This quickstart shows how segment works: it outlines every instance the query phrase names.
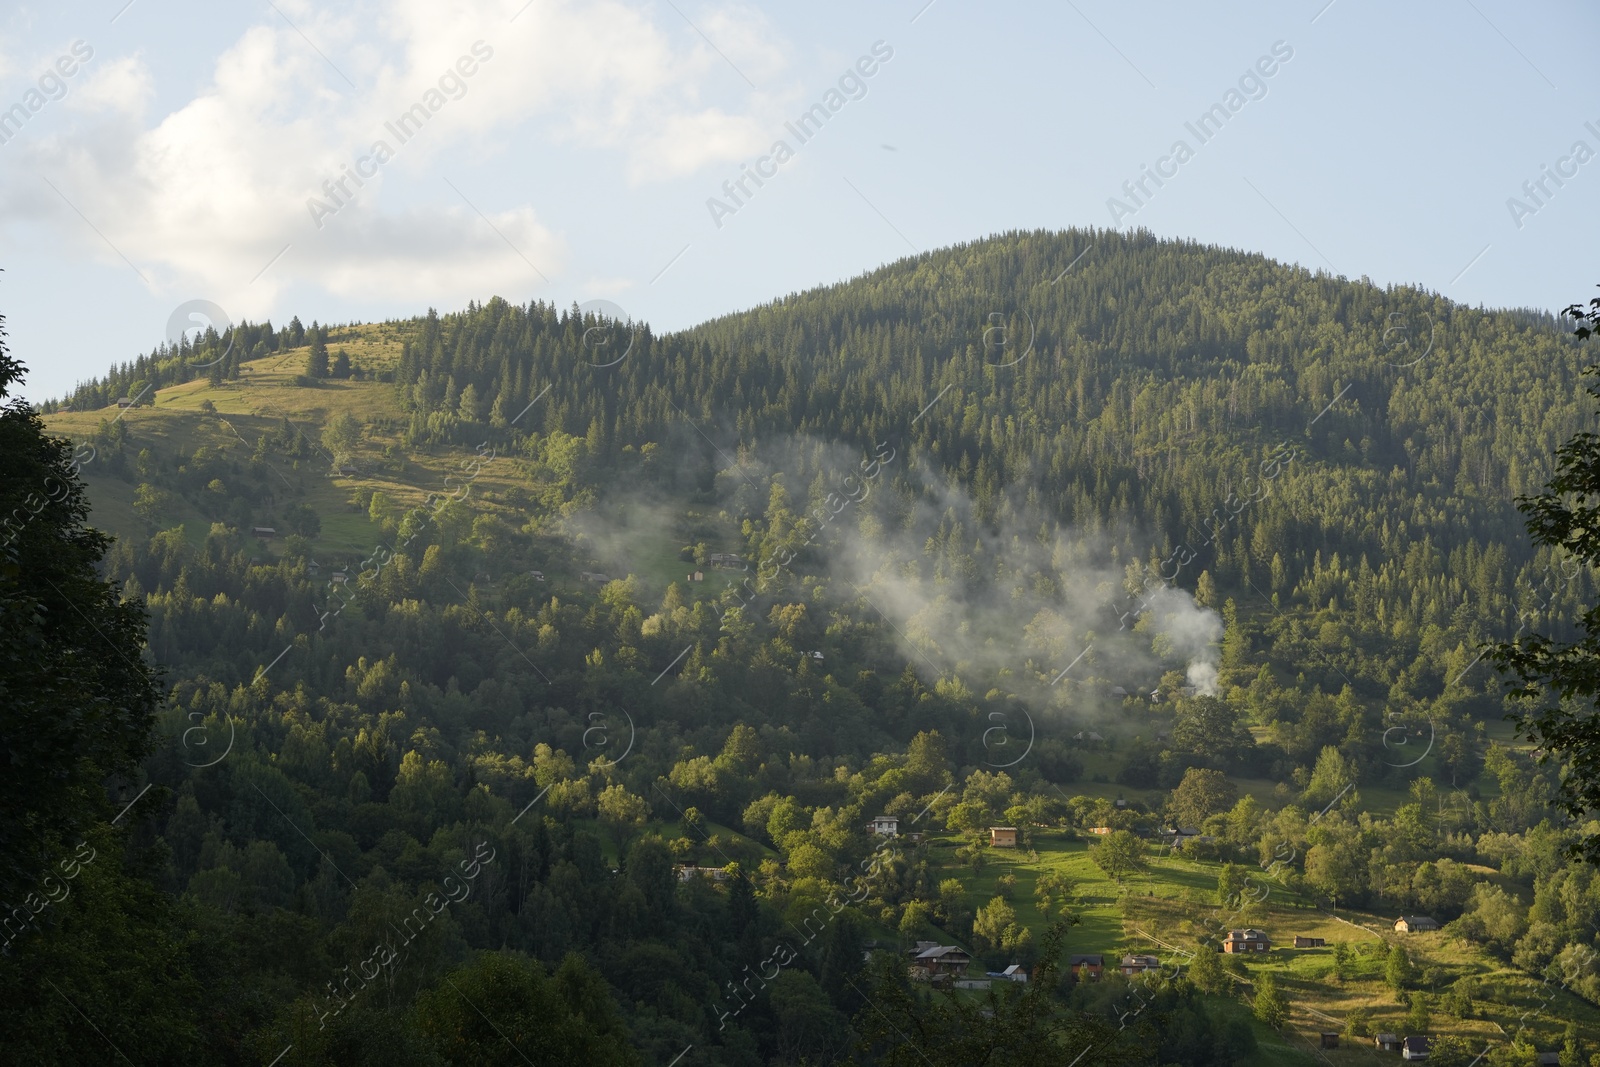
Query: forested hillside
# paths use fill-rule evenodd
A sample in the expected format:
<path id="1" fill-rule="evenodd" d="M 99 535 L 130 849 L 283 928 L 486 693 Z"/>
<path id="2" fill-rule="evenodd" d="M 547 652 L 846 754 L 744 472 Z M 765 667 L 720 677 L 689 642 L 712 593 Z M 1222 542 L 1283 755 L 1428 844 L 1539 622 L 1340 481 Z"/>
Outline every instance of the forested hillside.
<path id="1" fill-rule="evenodd" d="M 254 324 L 140 357 L 44 409 L 48 430 L 71 439 L 97 525 L 116 535 L 102 570 L 149 619 L 145 659 L 166 677 L 152 751 L 120 791 L 133 808 L 54 821 L 20 868 L 50 870 L 85 837 L 109 854 L 53 906 L 6 933 L 4 1030 L 26 1061 L 93 1061 L 113 1042 L 137 1063 L 178 1056 L 218 1063 L 587 1063 L 1070 1062 L 1079 1044 L 1104 1063 L 1209 1065 L 1368 1058 L 1376 1031 L 1433 1034 L 1438 1062 L 1531 1063 L 1535 1051 L 1600 1052 L 1600 882 L 1561 850 L 1587 827 L 1557 814 L 1561 768 L 1515 738 L 1482 643 L 1533 628 L 1558 633 L 1596 591 L 1589 569 L 1532 550 L 1513 500 L 1548 479 L 1556 446 L 1594 421 L 1579 344 L 1548 314 L 1458 307 L 1432 294 L 1309 273 L 1246 253 L 1138 235 L 1076 231 L 1008 235 L 936 252 L 667 336 L 641 323 L 494 299 L 455 314 L 343 327 Z M 905 951 L 923 940 L 964 947 L 983 971 L 1044 964 L 1031 986 L 935 993 L 906 978 Z M 15 490 L 3 537 L 26 547 L 43 486 Z M 1251 960 L 1216 953 L 1228 928 L 1267 930 L 1275 948 Z M 113 965 L 141 941 L 165 946 L 160 979 Z M 29 977 L 49 972 L 99 1029 L 61 1027 L 66 1000 Z M 153 1010 L 123 989 L 134 980 L 185 991 Z M 1158 955 L 1161 974 L 1114 974 L 1123 951 Z M 1445 925 L 1438 933 L 1397 934 L 1394 918 L 1423 912 Z M 1103 981 L 1072 972 L 1066 956 L 1105 953 Z M 1344 1048 L 1321 1054 L 1318 1032 L 1343 1032 Z M 898 819 L 898 837 L 868 830 L 876 816 Z M 1293 935 L 1315 933 L 1328 945 L 1291 951 Z"/>

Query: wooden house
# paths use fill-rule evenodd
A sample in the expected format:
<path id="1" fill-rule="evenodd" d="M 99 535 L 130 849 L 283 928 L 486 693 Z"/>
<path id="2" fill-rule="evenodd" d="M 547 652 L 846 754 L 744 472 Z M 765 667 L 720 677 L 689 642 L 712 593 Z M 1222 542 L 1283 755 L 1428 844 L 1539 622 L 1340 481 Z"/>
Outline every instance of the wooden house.
<path id="1" fill-rule="evenodd" d="M 1262 931 L 1251 928 L 1239 930 L 1230 930 L 1223 942 L 1223 951 L 1231 954 L 1266 952 L 1271 948 L 1270 938 Z"/>
<path id="2" fill-rule="evenodd" d="M 898 818 L 886 815 L 881 815 L 874 818 L 869 825 L 872 832 L 878 836 L 891 837 L 898 835 Z"/>
<path id="3" fill-rule="evenodd" d="M 1018 843 L 1018 832 L 1016 827 L 990 827 L 989 831 L 991 836 L 990 845 L 997 848 L 1016 848 Z"/>
<path id="4" fill-rule="evenodd" d="M 957 977 L 965 974 L 971 962 L 971 955 L 957 946 L 944 946 L 940 945 L 922 950 L 913 958 L 913 966 L 924 971 L 931 977 L 943 975 Z"/>
<path id="5" fill-rule="evenodd" d="M 1123 974 L 1130 976 L 1150 971 L 1159 970 L 1161 965 L 1158 957 L 1147 954 L 1130 954 L 1122 957 L 1120 969 Z"/>
<path id="6" fill-rule="evenodd" d="M 1402 1058 L 1406 1061 L 1416 1061 L 1427 1060 L 1429 1053 L 1429 1039 L 1425 1036 L 1407 1036 L 1402 1043 Z"/>
<path id="7" fill-rule="evenodd" d="M 1397 1035 L 1390 1033 L 1379 1033 L 1374 1037 L 1375 1046 L 1379 1051 L 1401 1052 L 1401 1041 Z"/>
<path id="8" fill-rule="evenodd" d="M 1080 980 L 1099 981 L 1102 976 L 1104 967 L 1103 954 L 1076 954 L 1069 956 L 1068 965 L 1068 971 Z"/>
<path id="9" fill-rule="evenodd" d="M 1394 922 L 1394 931 L 1406 933 L 1437 931 L 1441 929 L 1441 924 L 1431 917 L 1419 915 L 1415 916 L 1402 916 Z"/>
<path id="10" fill-rule="evenodd" d="M 1293 939 L 1293 947 L 1298 948 L 1316 948 L 1325 947 L 1326 943 L 1325 938 L 1295 935 Z"/>
<path id="11" fill-rule="evenodd" d="M 1334 1032 L 1322 1032 L 1320 1035 L 1320 1047 L 1324 1049 L 1335 1049 L 1339 1047 L 1339 1034 Z"/>

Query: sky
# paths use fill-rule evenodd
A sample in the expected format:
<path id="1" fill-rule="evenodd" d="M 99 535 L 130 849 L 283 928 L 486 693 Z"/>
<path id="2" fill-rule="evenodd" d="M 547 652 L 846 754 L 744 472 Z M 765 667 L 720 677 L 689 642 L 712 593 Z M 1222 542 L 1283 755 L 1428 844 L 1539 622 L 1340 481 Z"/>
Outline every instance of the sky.
<path id="1" fill-rule="evenodd" d="M 499 296 L 515 303 L 604 301 L 661 333 L 856 275 L 885 263 L 1004 231 L 1096 226 L 1220 244 L 1377 284 L 1415 284 L 1469 305 L 1559 308 L 1593 293 L 1594 208 L 1600 195 L 1600 71 L 1585 50 L 1594 13 L 1575 4 L 1488 0 L 1404 5 L 1366 0 L 1186 5 L 885 0 L 759 4 L 713 0 L 393 0 L 385 2 L 98 0 L 70 5 L 29 1 L 0 9 L 0 300 L 12 353 L 31 368 L 23 396 L 41 402 L 202 322 L 183 307 L 206 300 L 210 318 L 341 323 L 401 318 Z"/>

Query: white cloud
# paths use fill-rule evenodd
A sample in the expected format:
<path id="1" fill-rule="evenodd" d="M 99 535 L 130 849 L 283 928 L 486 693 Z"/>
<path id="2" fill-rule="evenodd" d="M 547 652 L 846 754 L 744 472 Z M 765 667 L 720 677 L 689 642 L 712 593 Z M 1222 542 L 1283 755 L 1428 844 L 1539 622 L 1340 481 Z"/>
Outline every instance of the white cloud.
<path id="1" fill-rule="evenodd" d="M 153 79 L 141 57 L 136 54 L 100 63 L 90 59 L 69 83 L 65 103 L 71 110 L 89 113 L 122 113 L 132 116 L 143 115 L 154 93 Z"/>
<path id="2" fill-rule="evenodd" d="M 671 11 L 604 0 L 581 4 L 536 0 L 511 23 L 518 0 L 413 0 L 332 11 L 279 0 L 289 23 L 275 13 L 245 31 L 216 60 L 208 86 L 166 114 L 151 114 L 158 76 L 138 54 L 97 53 L 92 69 L 71 90 L 71 107 L 23 144 L 0 180 L 0 215 L 16 219 L 21 208 L 46 210 L 46 224 L 108 263 L 118 257 L 37 179 L 44 175 L 160 292 L 218 298 L 235 315 L 266 315 L 285 286 L 308 283 L 345 298 L 445 300 L 500 291 L 533 295 L 543 283 L 523 257 L 554 279 L 570 259 L 563 238 L 528 205 L 480 203 L 494 229 L 436 178 L 438 159 L 495 155 L 511 137 L 544 136 L 622 152 L 629 177 L 641 181 L 748 157 L 765 146 L 783 102 L 745 86 L 724 60 Z M 735 7 L 693 15 L 729 55 L 770 77 L 782 69 L 782 57 L 761 17 Z M 479 41 L 494 52 L 430 117 L 423 130 L 402 146 L 383 127 L 417 102 Z M 397 155 L 318 228 L 306 204 L 381 136 Z M 258 282 L 251 281 L 287 244 L 292 248 Z"/>

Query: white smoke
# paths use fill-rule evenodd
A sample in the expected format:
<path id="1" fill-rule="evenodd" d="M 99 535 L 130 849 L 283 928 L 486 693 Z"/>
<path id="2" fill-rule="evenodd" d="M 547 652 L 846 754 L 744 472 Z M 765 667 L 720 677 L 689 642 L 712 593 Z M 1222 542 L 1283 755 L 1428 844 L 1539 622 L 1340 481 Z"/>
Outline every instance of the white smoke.
<path id="1" fill-rule="evenodd" d="M 1224 629 L 1222 620 L 1216 612 L 1197 605 L 1188 592 L 1175 586 L 1161 585 L 1147 596 L 1148 631 L 1154 634 L 1153 649 L 1157 654 L 1187 660 L 1187 681 L 1201 695 L 1216 696 L 1218 684 L 1219 643 Z"/>

